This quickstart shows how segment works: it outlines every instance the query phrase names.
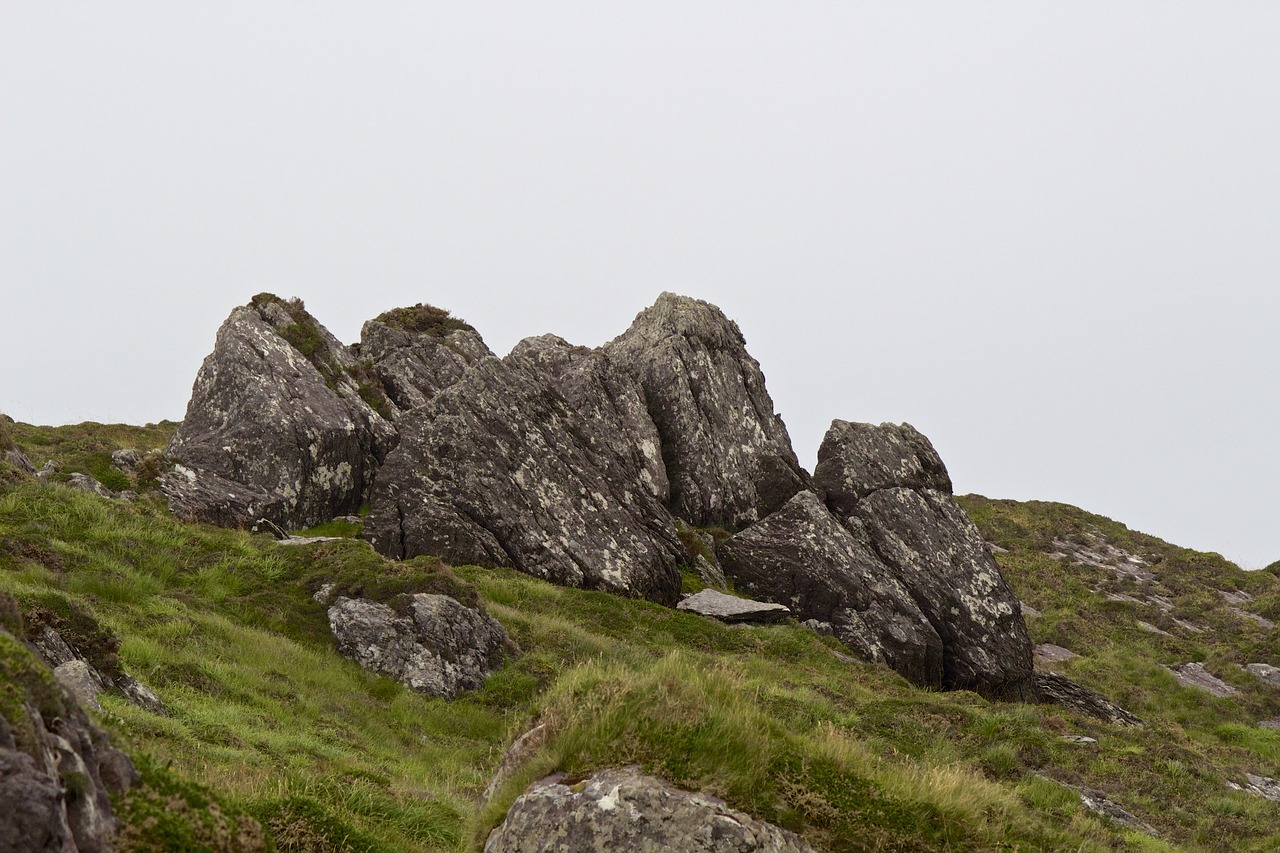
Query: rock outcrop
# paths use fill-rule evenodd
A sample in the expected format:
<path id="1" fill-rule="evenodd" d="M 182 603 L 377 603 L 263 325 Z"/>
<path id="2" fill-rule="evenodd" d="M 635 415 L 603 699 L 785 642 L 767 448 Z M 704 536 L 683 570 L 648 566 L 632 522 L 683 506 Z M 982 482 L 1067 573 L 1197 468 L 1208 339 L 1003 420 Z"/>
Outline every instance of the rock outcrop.
<path id="1" fill-rule="evenodd" d="M 485 853 L 543 853 L 547 851 L 632 851 L 636 853 L 665 853 L 672 850 L 688 853 L 811 853 L 812 848 L 795 834 L 732 809 L 711 796 L 682 791 L 661 780 L 641 774 L 636 767 L 601 770 L 573 787 L 554 776 L 536 783 L 511 806 L 503 823 L 491 833 L 484 847 Z"/>
<path id="2" fill-rule="evenodd" d="M 457 382 L 469 367 L 493 354 L 473 327 L 444 310 L 428 305 L 419 304 L 411 307 L 390 310 L 363 324 L 357 355 L 369 364 L 391 405 L 390 415 L 394 420 L 404 412 L 425 404 L 440 391 Z"/>
<path id="3" fill-rule="evenodd" d="M 10 479 L 17 480 L 35 476 L 36 469 L 27 457 L 13 440 L 10 434 L 10 425 L 15 422 L 6 415 L 0 412 L 0 484 Z"/>
<path id="4" fill-rule="evenodd" d="M 640 313 L 630 328 L 603 348 L 613 361 L 633 376 L 643 390 L 650 415 L 661 439 L 661 451 L 670 485 L 670 504 L 675 514 L 697 526 L 722 525 L 735 530 L 767 516 L 808 485 L 808 476 L 798 463 L 785 426 L 775 411 L 758 364 L 748 353 L 742 333 L 718 308 L 705 302 L 664 292 L 653 306 Z"/>
<path id="5" fill-rule="evenodd" d="M 176 514 L 185 519 L 234 526 L 247 526 L 262 516 L 287 527 L 306 527 L 359 509 L 367 497 L 375 467 L 395 442 L 394 428 L 369 405 L 383 403 L 359 362 L 295 300 L 287 302 L 263 293 L 246 306 L 235 309 L 219 330 L 215 347 L 198 374 L 184 420 L 170 442 L 166 455 L 179 465 L 162 479 L 161 486 Z"/>
<path id="6" fill-rule="evenodd" d="M 62 689 L 52 675 L 12 634 L 0 627 L 0 683 L 4 683 L 6 699 L 0 718 L 0 803 L 4 803 L 5 817 L 0 822 L 0 849 L 14 853 L 108 853 L 117 827 L 109 793 L 123 793 L 137 781 L 137 773 L 127 756 L 112 747 L 105 732 L 92 722 L 72 697 Z M 10 598 L 9 609 L 16 610 Z"/>
<path id="7" fill-rule="evenodd" d="M 400 419 L 401 443 L 381 467 L 363 534 L 381 554 L 399 558 L 433 554 L 451 563 L 508 566 L 562 585 L 597 589 L 675 604 L 680 584 L 676 567 L 685 555 L 669 512 L 639 478 L 618 475 L 624 456 L 610 448 L 615 436 L 600 433 L 563 398 L 546 373 L 516 359 L 480 361 L 455 384 Z"/>
<path id="8" fill-rule="evenodd" d="M 329 623 L 340 653 L 372 671 L 397 679 L 414 690 L 442 698 L 453 698 L 459 691 L 481 687 L 487 674 L 500 666 L 516 650 L 502 625 L 479 609 L 467 607 L 450 596 L 426 593 L 408 596 L 399 612 L 388 605 L 368 600 L 339 597 L 328 610 Z"/>
<path id="9" fill-rule="evenodd" d="M 914 601 L 911 593 L 878 558 L 868 543 L 840 524 L 813 492 L 803 491 L 791 498 L 783 508 L 724 542 L 716 550 L 722 566 L 739 590 L 756 597 L 790 606 L 798 618 L 830 624 L 833 635 L 871 661 L 884 662 L 916 684 L 938 687 L 944 684 L 943 645 L 938 633 Z"/>
<path id="10" fill-rule="evenodd" d="M 999 699 L 1035 699 L 1036 693 L 1032 677 L 1032 649 L 1017 600 L 1005 582 L 981 534 L 952 498 L 950 477 L 928 440 L 909 425 L 868 425 L 835 420 L 820 447 L 814 481 L 835 513 L 844 517 L 851 529 L 864 531 L 875 553 L 907 590 L 943 642 L 943 686 L 952 689 L 971 689 Z"/>

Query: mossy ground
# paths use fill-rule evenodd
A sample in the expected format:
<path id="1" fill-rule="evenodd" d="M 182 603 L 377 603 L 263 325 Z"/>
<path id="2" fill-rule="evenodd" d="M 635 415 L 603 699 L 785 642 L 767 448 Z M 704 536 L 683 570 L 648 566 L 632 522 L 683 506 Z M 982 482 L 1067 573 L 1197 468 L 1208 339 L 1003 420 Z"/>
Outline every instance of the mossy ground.
<path id="1" fill-rule="evenodd" d="M 1280 815 L 1275 804 L 1226 789 L 1246 771 L 1280 777 L 1280 734 L 1256 727 L 1257 719 L 1280 712 L 1270 691 L 1233 666 L 1270 650 L 1271 637 L 1246 632 L 1172 640 L 1132 628 L 1134 616 L 1093 591 L 1088 569 L 1054 560 L 1043 551 L 1074 524 L 1097 525 L 1087 514 L 965 499 L 986 536 L 1009 550 L 1000 557 L 1015 591 L 1045 614 L 1029 624 L 1037 639 L 1054 638 L 1082 653 L 1068 674 L 1131 707 L 1148 725 L 1125 730 L 1047 706 L 995 704 L 969 693 L 933 693 L 914 688 L 883 667 L 852 661 L 840 644 L 791 625 L 730 627 L 653 604 L 552 586 L 514 572 L 444 566 L 430 559 L 389 564 L 358 541 L 283 547 L 266 536 L 180 524 L 153 502 L 115 503 L 53 485 L 28 484 L 0 489 L 0 589 L 52 613 L 84 614 L 117 639 L 119 663 L 158 692 L 170 713 L 156 716 L 107 694 L 102 719 L 142 766 L 148 783 L 118 806 L 130 820 L 124 848 L 331 850 L 474 850 L 525 784 L 555 769 L 580 777 L 606 764 L 637 763 L 679 785 L 720 795 L 729 805 L 799 832 L 820 850 L 1265 850 L 1280 847 Z M 450 702 L 428 699 L 337 656 L 316 590 L 328 582 L 341 592 L 388 600 L 413 591 L 442 591 L 479 602 L 504 624 L 524 653 L 491 676 L 484 687 Z M 1226 620 L 1198 586 L 1232 584 L 1255 593 L 1253 607 L 1268 608 L 1277 582 L 1105 526 L 1105 535 L 1164 556 L 1188 614 Z M 1241 700 L 1219 700 L 1178 687 L 1159 665 L 1189 659 L 1197 652 L 1244 687 Z M 1100 789 L 1158 829 L 1162 841 L 1112 826 L 1086 813 L 1062 782 Z M 547 723 L 550 737 L 486 805 L 479 798 L 511 739 L 536 721 Z M 1095 747 L 1067 743 L 1071 733 L 1097 738 Z"/>

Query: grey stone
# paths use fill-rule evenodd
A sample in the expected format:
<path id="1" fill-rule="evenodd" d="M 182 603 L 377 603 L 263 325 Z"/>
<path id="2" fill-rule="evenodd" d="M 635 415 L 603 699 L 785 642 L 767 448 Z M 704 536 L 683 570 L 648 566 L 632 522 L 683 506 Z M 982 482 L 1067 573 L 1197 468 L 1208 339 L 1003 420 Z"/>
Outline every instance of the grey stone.
<path id="1" fill-rule="evenodd" d="M 1139 628 L 1150 633 L 1166 637 L 1173 637 L 1173 635 L 1150 623 L 1141 620 L 1137 620 L 1136 623 Z"/>
<path id="2" fill-rule="evenodd" d="M 69 475 L 66 483 L 68 487 L 100 496 L 106 498 L 114 498 L 115 494 L 93 477 L 84 473 L 76 472 Z"/>
<path id="3" fill-rule="evenodd" d="M 26 689 L 21 680 L 7 687 L 19 700 L 16 720 L 0 716 L 0 803 L 4 803 L 4 817 L 0 822 L 0 850 L 22 853 L 110 853 L 117 824 L 111 805 L 110 793 L 124 793 L 139 778 L 128 757 L 111 746 L 107 734 L 88 717 L 70 693 L 62 692 L 60 699 L 43 699 L 38 709 L 34 702 L 21 701 Z M 20 728 L 23 736 L 17 737 L 13 726 Z M 32 666 L 40 665 L 33 656 Z"/>
<path id="4" fill-rule="evenodd" d="M 1237 689 L 1208 672 L 1202 663 L 1195 662 L 1168 667 L 1182 686 L 1203 690 L 1217 697 L 1227 697 L 1239 693 Z"/>
<path id="5" fill-rule="evenodd" d="M 36 473 L 36 477 L 41 480 L 47 480 L 58 473 L 59 469 L 56 463 L 52 460 L 47 460 L 41 468 Z"/>
<path id="6" fill-rule="evenodd" d="M 488 784 L 482 796 L 483 801 L 489 801 L 498 790 L 528 759 L 533 753 L 545 743 L 551 733 L 547 724 L 540 724 L 526 731 L 516 738 L 504 753 L 498 769 Z"/>
<path id="7" fill-rule="evenodd" d="M 1265 663 L 1250 663 L 1246 665 L 1245 669 L 1260 679 L 1268 683 L 1276 686 L 1280 686 L 1280 667 L 1276 667 Z"/>
<path id="8" fill-rule="evenodd" d="M 599 422 L 583 419 L 556 389 L 548 374 L 514 357 L 506 363 L 492 358 L 476 364 L 457 382 L 399 420 L 402 440 L 381 468 L 362 535 L 382 554 L 400 559 L 428 553 L 453 564 L 508 566 L 562 585 L 597 589 L 674 604 L 681 586 L 677 566 L 685 556 L 670 512 L 644 483 L 640 471 L 626 468 L 627 457 L 609 447 L 616 435 L 602 432 Z"/>
<path id="9" fill-rule="evenodd" d="M 712 589 L 705 589 L 682 600 L 676 607 L 680 610 L 694 613 L 729 623 L 766 623 L 779 621 L 790 615 L 790 608 L 780 604 L 756 601 L 722 593 Z"/>
<path id="10" fill-rule="evenodd" d="M 1063 647 L 1053 644 L 1046 643 L 1036 645 L 1033 650 L 1035 663 L 1050 669 L 1053 664 L 1063 662 L 1080 657 L 1077 653 Z"/>
<path id="11" fill-rule="evenodd" d="M 328 620 L 340 653 L 369 670 L 395 678 L 416 691 L 451 699 L 460 691 L 481 686 L 487 674 L 498 667 L 515 649 L 500 623 L 480 610 L 467 607 L 449 596 L 420 593 L 411 596 L 405 613 L 398 613 L 387 605 L 367 600 L 340 597 L 328 608 Z"/>
<path id="12" fill-rule="evenodd" d="M 112 467 L 123 472 L 133 472 L 141 460 L 142 456 L 137 450 L 131 449 L 122 449 L 114 451 L 111 455 L 112 463 Z"/>
<path id="13" fill-rule="evenodd" d="M 1033 675 L 1038 701 L 1063 707 L 1113 724 L 1127 726 L 1138 726 L 1143 723 L 1138 717 L 1095 692 L 1058 673 L 1038 671 Z"/>
<path id="14" fill-rule="evenodd" d="M 114 688 L 129 701 L 135 705 L 156 714 L 166 714 L 166 709 L 161 699 L 150 687 L 133 677 L 126 674 L 122 674 L 114 680 Z"/>
<path id="15" fill-rule="evenodd" d="M 77 700 L 82 707 L 87 707 L 100 712 L 101 708 L 97 698 L 102 689 L 101 678 L 93 668 L 83 660 L 75 659 L 62 664 L 53 670 L 53 674 L 61 686 Z"/>
<path id="16" fill-rule="evenodd" d="M 1039 618 L 1043 616 L 1042 612 L 1024 602 L 1019 603 L 1020 610 L 1024 618 Z"/>
<path id="17" fill-rule="evenodd" d="M 653 306 L 640 313 L 627 331 L 603 347 L 607 354 L 639 383 L 661 440 L 662 454 L 671 490 L 671 506 L 675 514 L 698 526 L 721 525 L 734 529 L 755 522 L 782 506 L 790 497 L 808 486 L 808 477 L 795 456 L 785 425 L 775 411 L 758 364 L 747 352 L 741 330 L 717 308 L 705 302 L 664 292 Z"/>
<path id="18" fill-rule="evenodd" d="M 1093 746 L 1099 742 L 1094 738 L 1080 735 L 1065 735 L 1058 738 L 1063 742 L 1081 746 Z"/>
<path id="19" fill-rule="evenodd" d="M 493 355 L 477 331 L 465 322 L 449 316 L 447 311 L 424 305 L 388 311 L 363 325 L 358 350 L 359 357 L 368 361 L 393 407 L 389 413 L 396 420 L 404 412 L 427 403 L 440 391 L 457 382 L 470 366 Z"/>
<path id="20" fill-rule="evenodd" d="M 928 439 L 909 424 L 873 424 L 855 423 L 838 419 L 833 421 L 823 440 L 813 478 L 832 510 L 842 515 L 852 515 L 859 501 L 878 490 L 894 487 L 934 490 L 950 494 L 953 486 L 944 464 Z"/>
<path id="21" fill-rule="evenodd" d="M 568 786 L 557 776 L 537 782 L 511 806 L 503 823 L 491 833 L 484 847 L 485 853 L 539 853 L 559 851 L 611 853 L 624 850 L 634 853 L 767 853 L 811 853 L 811 846 L 797 835 L 739 812 L 710 796 L 682 791 L 659 779 L 642 775 L 636 767 L 600 770 L 578 785 Z"/>
<path id="22" fill-rule="evenodd" d="M 66 663 L 77 659 L 77 654 L 65 641 L 59 633 L 51 626 L 45 625 L 32 639 L 32 644 L 45 663 L 51 668 L 56 668 Z"/>
<path id="23" fill-rule="evenodd" d="M 1263 798 L 1273 802 L 1280 802 L 1280 780 L 1275 779 L 1246 772 L 1244 785 L 1230 781 L 1226 783 L 1229 788 Z"/>
<path id="24" fill-rule="evenodd" d="M 835 636 L 867 659 L 885 663 L 918 685 L 942 686 L 942 642 L 909 593 L 868 546 L 840 523 L 811 491 L 796 493 L 780 510 L 720 544 L 717 552 L 723 567 L 738 589 L 756 598 L 787 604 L 800 619 L 829 623 Z"/>
<path id="25" fill-rule="evenodd" d="M 1082 804 L 1087 810 L 1129 829 L 1133 829 L 1158 838 L 1159 834 L 1151 825 L 1130 812 L 1098 790 L 1082 786 L 1070 786 L 1076 791 Z"/>
<path id="26" fill-rule="evenodd" d="M 942 641 L 943 661 L 942 686 L 951 689 L 971 689 L 995 699 L 1033 700 L 1032 651 L 1018 599 L 1012 594 L 979 531 L 950 495 L 950 481 L 942 462 L 926 438 L 908 425 L 860 425 L 836 420 L 821 445 L 814 483 L 826 496 L 829 505 L 868 540 L 876 556 L 907 591 Z"/>
<path id="27" fill-rule="evenodd" d="M 263 516 L 289 529 L 310 526 L 358 509 L 367 499 L 375 468 L 395 442 L 395 429 L 361 397 L 361 364 L 296 301 L 288 303 L 261 295 L 248 305 L 235 309 L 219 330 L 215 347 L 198 373 L 184 420 L 173 436 L 166 454 L 179 465 L 160 479 L 174 513 L 186 519 L 245 528 Z"/>
<path id="28" fill-rule="evenodd" d="M 661 504 L 666 505 L 671 494 L 663 459 L 661 438 L 648 412 L 646 399 L 640 385 L 602 350 L 575 346 L 553 334 L 525 339 L 518 343 L 506 360 L 544 373 L 584 424 L 584 433 L 590 450 L 610 482 L 633 484 L 646 490 Z"/>

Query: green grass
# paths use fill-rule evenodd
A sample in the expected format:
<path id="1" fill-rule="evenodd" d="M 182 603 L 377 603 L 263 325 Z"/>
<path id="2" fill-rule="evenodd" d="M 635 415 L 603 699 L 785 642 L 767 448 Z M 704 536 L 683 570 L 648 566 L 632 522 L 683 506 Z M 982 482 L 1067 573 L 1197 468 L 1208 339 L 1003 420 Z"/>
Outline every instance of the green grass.
<path id="1" fill-rule="evenodd" d="M 389 563 L 357 540 L 283 547 L 266 536 L 181 524 L 151 503 L 119 504 L 49 484 L 0 488 L 0 589 L 13 596 L 29 630 L 45 619 L 156 689 L 170 713 L 160 717 L 106 694 L 102 719 L 141 765 L 146 784 L 117 805 L 133 827 L 125 837 L 133 849 L 434 850 L 474 850 L 527 783 L 554 770 L 580 778 L 601 767 L 634 762 L 680 786 L 722 796 L 731 806 L 799 832 L 821 851 L 1271 849 L 1280 841 L 1280 816 L 1273 805 L 1226 789 L 1246 771 L 1280 777 L 1280 734 L 1255 726 L 1262 715 L 1280 711 L 1271 693 L 1235 664 L 1266 644 L 1249 633 L 1169 640 L 1134 628 L 1132 606 L 1114 607 L 1091 589 L 1107 578 L 1045 556 L 1060 528 L 1094 524 L 1092 517 L 1011 504 L 991 508 L 965 499 L 989 538 L 1002 535 L 1010 583 L 1046 615 L 1030 624 L 1038 640 L 1053 636 L 1081 652 L 1068 674 L 1120 700 L 1149 722 L 1140 729 L 1115 728 L 1053 707 L 991 703 L 971 693 L 933 693 L 916 689 L 885 667 L 852 661 L 838 643 L 792 625 L 730 627 L 647 602 L 554 586 L 511 571 L 445 566 L 431 559 Z M 332 595 L 361 595 L 394 604 L 416 591 L 442 592 L 482 605 L 504 624 L 522 651 L 478 689 L 449 702 L 427 698 L 362 670 L 334 652 L 324 607 L 311 596 L 326 583 Z M 1128 544 L 1163 554 L 1181 607 L 1203 606 L 1199 618 L 1226 618 L 1195 584 L 1239 584 L 1266 602 L 1275 581 L 1236 576 L 1229 567 L 1129 533 Z M 1239 702 L 1179 688 L 1161 666 L 1195 652 L 1245 689 Z M 1068 784 L 1100 789 L 1161 831 L 1163 842 L 1128 832 L 1085 813 Z M 549 736 L 487 805 L 479 800 L 509 741 L 536 721 L 547 724 Z M 4 678 L 36 679 L 15 654 Z M 1095 737 L 1094 747 L 1065 742 L 1071 733 Z"/>

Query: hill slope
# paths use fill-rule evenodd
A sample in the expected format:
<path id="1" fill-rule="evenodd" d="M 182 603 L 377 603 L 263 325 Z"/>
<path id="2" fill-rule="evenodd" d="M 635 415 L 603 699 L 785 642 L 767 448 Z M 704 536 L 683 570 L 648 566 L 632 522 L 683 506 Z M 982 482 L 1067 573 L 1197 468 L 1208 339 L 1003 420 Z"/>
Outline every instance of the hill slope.
<path id="1" fill-rule="evenodd" d="M 121 849 L 474 850 L 526 783 L 555 769 L 579 778 L 597 768 L 634 762 L 682 787 L 715 793 L 737 809 L 797 831 L 820 850 L 1274 849 L 1280 842 L 1278 806 L 1227 784 L 1246 784 L 1247 774 L 1280 777 L 1280 733 L 1257 724 L 1280 713 L 1279 692 L 1240 666 L 1276 662 L 1276 635 L 1252 617 L 1275 618 L 1280 584 L 1271 574 L 1242 572 L 1217 556 L 1185 551 L 1068 506 L 962 498 L 1020 598 L 1043 615 L 1027 620 L 1033 636 L 1081 655 L 1057 667 L 1136 712 L 1146 725 L 1124 729 L 1049 706 L 992 703 L 968 692 L 934 693 L 914 688 L 886 668 L 853 660 L 839 644 L 793 625 L 733 628 L 646 602 L 558 587 L 510 571 L 445 567 L 428 558 L 391 564 L 357 541 L 286 547 L 265 537 L 178 522 L 145 495 L 133 504 L 116 502 L 51 484 L 26 483 L 0 490 L 0 590 L 14 597 L 26 620 L 21 632 L 56 623 L 85 651 L 109 659 L 156 690 L 168 711 L 157 715 L 106 693 L 99 718 L 141 767 L 145 782 L 115 804 L 124 821 Z M 394 681 L 368 674 L 336 653 L 316 591 L 325 583 L 387 601 L 406 591 L 443 591 L 479 600 L 524 650 L 477 690 L 450 702 L 417 695 Z M 486 804 L 482 794 L 511 740 L 536 722 L 546 724 L 546 738 Z M 1228 699 L 1183 686 L 1162 666 L 1198 661 L 1241 691 Z M 1120 804 L 1161 837 L 1094 816 L 1081 804 L 1080 788 Z M 64 439 L 17 424 L 12 432 L 38 467 Z M 113 445 L 146 448 L 153 437 L 81 426 L 108 456 Z"/>

